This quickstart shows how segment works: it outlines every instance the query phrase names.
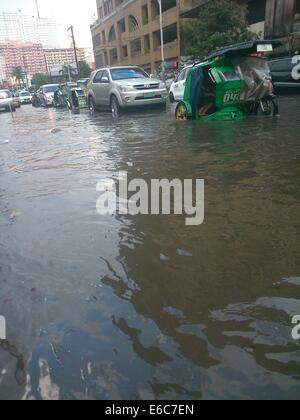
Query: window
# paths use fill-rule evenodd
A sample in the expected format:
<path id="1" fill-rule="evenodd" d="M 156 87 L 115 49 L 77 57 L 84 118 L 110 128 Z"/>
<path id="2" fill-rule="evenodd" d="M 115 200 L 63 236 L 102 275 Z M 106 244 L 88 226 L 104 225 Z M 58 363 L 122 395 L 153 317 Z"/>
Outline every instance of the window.
<path id="1" fill-rule="evenodd" d="M 149 18 L 148 5 L 146 5 L 142 7 L 142 15 L 143 25 L 147 25 L 149 22 Z"/>
<path id="2" fill-rule="evenodd" d="M 124 68 L 122 69 L 115 69 L 111 70 L 111 76 L 113 81 L 131 79 L 150 78 L 149 77 L 142 69 L 138 68 Z"/>
<path id="3" fill-rule="evenodd" d="M 11 98 L 12 96 L 10 92 L 8 91 L 0 91 L 0 99 L 4 99 Z"/>
<path id="4" fill-rule="evenodd" d="M 129 58 L 128 57 L 128 49 L 127 45 L 126 45 L 122 47 L 122 55 L 123 59 Z"/>
<path id="5" fill-rule="evenodd" d="M 142 46 L 141 39 L 138 39 L 134 40 L 130 43 L 131 47 L 131 52 L 132 56 L 136 56 L 140 54 L 141 54 L 142 50 Z"/>
<path id="6" fill-rule="evenodd" d="M 115 48 L 111 50 L 110 51 L 110 59 L 112 63 L 116 63 L 118 60 L 118 53 L 116 48 Z"/>
<path id="7" fill-rule="evenodd" d="M 101 40 L 100 33 L 96 35 L 93 37 L 93 43 L 94 47 L 99 47 L 97 46 L 101 45 Z"/>
<path id="8" fill-rule="evenodd" d="M 125 33 L 126 31 L 126 27 L 125 20 L 124 18 L 122 19 L 118 22 L 118 27 L 119 33 Z"/>
<path id="9" fill-rule="evenodd" d="M 129 15 L 128 19 L 129 23 L 129 30 L 130 32 L 134 32 L 138 30 L 139 29 L 139 25 L 137 20 L 133 15 Z"/>
<path id="10" fill-rule="evenodd" d="M 180 74 L 178 78 L 178 81 L 182 81 L 186 79 L 186 77 L 188 69 L 187 68 L 183 70 Z"/>
<path id="11" fill-rule="evenodd" d="M 109 43 L 116 41 L 116 33 L 115 28 L 116 27 L 112 26 L 109 33 L 108 40 Z"/>
<path id="12" fill-rule="evenodd" d="M 107 70 L 106 70 L 102 72 L 101 81 L 101 83 L 103 83 L 103 79 L 105 78 L 109 80 L 110 78 L 109 79 L 109 74 Z"/>
<path id="13" fill-rule="evenodd" d="M 286 60 L 281 60 L 272 62 L 270 63 L 270 67 L 272 72 L 291 72 L 293 67 L 291 59 L 284 59 Z"/>
<path id="14" fill-rule="evenodd" d="M 102 70 L 100 71 L 96 74 L 94 79 L 93 82 L 94 83 L 101 83 L 102 75 L 103 75 L 103 71 Z"/>

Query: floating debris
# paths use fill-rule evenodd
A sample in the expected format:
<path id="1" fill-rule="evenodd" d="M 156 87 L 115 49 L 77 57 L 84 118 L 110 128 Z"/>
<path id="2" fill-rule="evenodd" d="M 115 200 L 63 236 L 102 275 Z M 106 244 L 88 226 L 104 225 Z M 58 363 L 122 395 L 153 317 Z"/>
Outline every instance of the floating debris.
<path id="1" fill-rule="evenodd" d="M 181 249 L 177 249 L 177 254 L 182 257 L 192 257 L 193 255 L 189 252 L 185 250 Z"/>
<path id="2" fill-rule="evenodd" d="M 61 132 L 62 130 L 58 128 L 53 128 L 55 129 L 51 129 L 50 132 L 51 134 L 55 134 Z"/>
<path id="3" fill-rule="evenodd" d="M 164 262 L 170 261 L 170 258 L 163 254 L 160 254 L 160 260 Z"/>
<path id="4" fill-rule="evenodd" d="M 13 211 L 10 215 L 10 217 L 9 215 L 10 220 L 14 221 L 17 217 L 21 215 L 21 213 L 16 211 Z"/>

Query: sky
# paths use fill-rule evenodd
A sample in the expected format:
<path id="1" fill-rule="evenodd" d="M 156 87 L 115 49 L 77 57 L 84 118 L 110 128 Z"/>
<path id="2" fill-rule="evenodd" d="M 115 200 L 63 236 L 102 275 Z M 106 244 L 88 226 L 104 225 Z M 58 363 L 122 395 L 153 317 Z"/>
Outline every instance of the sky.
<path id="1" fill-rule="evenodd" d="M 72 24 L 74 27 L 75 34 L 78 47 L 91 48 L 92 46 L 92 41 L 89 27 L 93 20 L 93 16 L 96 12 L 96 0 L 86 0 L 82 1 L 70 0 L 38 0 L 41 17 L 58 17 L 66 29 Z M 23 14 L 36 15 L 35 0 L 0 0 L 0 11 L 10 11 L 21 10 Z M 64 46 L 69 46 L 70 42 L 66 37 Z"/>

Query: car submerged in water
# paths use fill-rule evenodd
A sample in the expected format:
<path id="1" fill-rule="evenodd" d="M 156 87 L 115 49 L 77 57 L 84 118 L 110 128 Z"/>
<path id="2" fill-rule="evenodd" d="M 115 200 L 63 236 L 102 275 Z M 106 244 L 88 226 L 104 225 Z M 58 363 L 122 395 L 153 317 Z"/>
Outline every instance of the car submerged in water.
<path id="1" fill-rule="evenodd" d="M 22 105 L 31 104 L 32 102 L 32 94 L 30 92 L 26 91 L 22 91 L 19 93 L 19 97 L 21 104 Z"/>
<path id="2" fill-rule="evenodd" d="M 5 90 L 0 90 L 0 111 L 4 111 L 8 112 L 12 111 L 13 112 L 19 107 L 17 103 L 14 99 L 13 95 L 9 90 L 3 89 Z"/>
<path id="3" fill-rule="evenodd" d="M 167 102 L 168 92 L 165 83 L 157 79 L 151 78 L 142 68 L 132 66 L 126 67 L 113 67 L 103 68 L 93 72 L 88 84 L 87 89 L 88 104 L 92 113 L 99 107 L 110 107 L 113 115 L 118 115 L 120 111 L 134 107 L 165 106 Z"/>
<path id="4" fill-rule="evenodd" d="M 40 87 L 40 88 L 33 96 L 32 101 L 32 105 L 35 107 L 43 107 L 48 108 L 53 106 L 53 102 L 55 93 L 56 92 L 61 88 L 58 84 L 48 84 Z"/>

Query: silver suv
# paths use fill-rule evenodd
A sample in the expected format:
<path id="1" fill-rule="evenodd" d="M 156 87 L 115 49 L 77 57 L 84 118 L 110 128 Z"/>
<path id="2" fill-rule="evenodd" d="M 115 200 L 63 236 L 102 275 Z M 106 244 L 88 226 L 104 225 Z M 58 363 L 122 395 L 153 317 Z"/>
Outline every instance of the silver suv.
<path id="1" fill-rule="evenodd" d="M 94 112 L 97 107 L 106 107 L 110 106 L 113 114 L 117 115 L 121 109 L 140 106 L 165 105 L 167 101 L 168 93 L 165 84 L 159 80 L 152 78 L 141 68 L 131 66 L 129 67 L 119 67 L 103 68 L 96 71 L 92 74 L 87 87 L 88 102 L 91 111 Z"/>

